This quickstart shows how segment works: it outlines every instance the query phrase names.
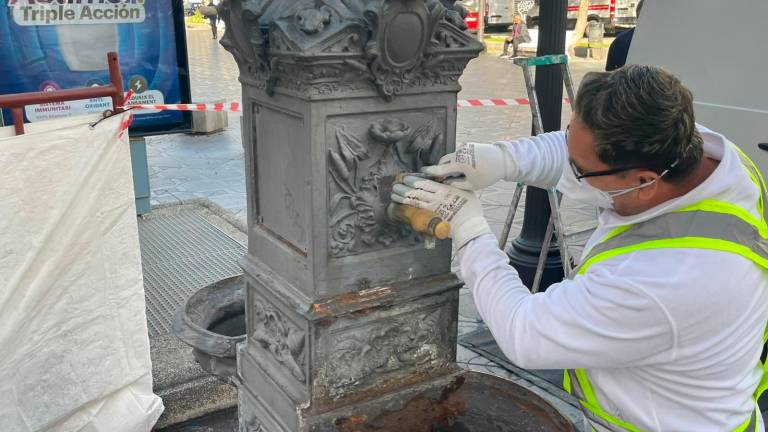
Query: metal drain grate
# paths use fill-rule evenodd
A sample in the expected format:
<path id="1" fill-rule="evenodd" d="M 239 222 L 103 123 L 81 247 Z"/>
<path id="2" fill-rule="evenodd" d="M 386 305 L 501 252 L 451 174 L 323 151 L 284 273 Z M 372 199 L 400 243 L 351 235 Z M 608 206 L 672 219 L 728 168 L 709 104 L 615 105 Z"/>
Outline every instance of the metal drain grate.
<path id="1" fill-rule="evenodd" d="M 169 333 L 174 315 L 192 293 L 205 286 L 222 279 L 243 273 L 237 262 L 246 252 L 246 247 L 226 234 L 208 221 L 204 215 L 203 209 L 188 205 L 179 208 L 178 212 L 155 213 L 144 219 L 139 219 L 139 232 L 140 236 L 149 332 L 150 338 Z"/>

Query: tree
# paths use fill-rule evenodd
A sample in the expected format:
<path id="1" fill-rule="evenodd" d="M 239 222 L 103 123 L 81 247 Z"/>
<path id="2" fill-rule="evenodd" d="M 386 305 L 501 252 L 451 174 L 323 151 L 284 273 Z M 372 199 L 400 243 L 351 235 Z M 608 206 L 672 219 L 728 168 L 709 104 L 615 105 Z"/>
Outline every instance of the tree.
<path id="1" fill-rule="evenodd" d="M 568 52 L 569 56 L 574 56 L 575 54 L 574 50 L 576 45 L 583 37 L 587 27 L 588 21 L 588 13 L 590 2 L 590 0 L 580 0 L 578 15 L 577 20 L 572 38 L 568 45 Z"/>

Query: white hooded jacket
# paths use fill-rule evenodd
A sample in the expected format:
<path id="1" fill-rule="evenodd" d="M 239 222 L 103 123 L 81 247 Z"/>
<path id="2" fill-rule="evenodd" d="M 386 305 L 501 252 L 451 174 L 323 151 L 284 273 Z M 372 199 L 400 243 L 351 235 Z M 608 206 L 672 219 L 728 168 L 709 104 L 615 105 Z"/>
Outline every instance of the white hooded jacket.
<path id="1" fill-rule="evenodd" d="M 585 368 L 603 409 L 646 431 L 730 431 L 742 423 L 755 409 L 752 395 L 761 378 L 762 370 L 759 360 L 768 314 L 768 273 L 747 259 L 728 252 L 697 249 L 665 249 L 636 251 L 594 264 L 586 274 L 550 286 L 547 292 L 531 295 L 491 234 L 473 240 L 457 252 L 461 275 L 473 294 L 477 308 L 507 358 L 520 367 L 538 369 Z M 753 184 L 731 143 L 721 135 L 701 127 L 705 154 L 721 162 L 709 178 L 689 193 L 634 216 L 621 216 L 611 210 L 603 211 L 582 256 L 615 227 L 640 222 L 709 198 L 736 204 L 757 216 L 758 188 Z M 559 181 L 568 158 L 564 132 L 555 132 L 501 144 L 516 167 L 506 178 L 544 187 L 552 187 Z"/>

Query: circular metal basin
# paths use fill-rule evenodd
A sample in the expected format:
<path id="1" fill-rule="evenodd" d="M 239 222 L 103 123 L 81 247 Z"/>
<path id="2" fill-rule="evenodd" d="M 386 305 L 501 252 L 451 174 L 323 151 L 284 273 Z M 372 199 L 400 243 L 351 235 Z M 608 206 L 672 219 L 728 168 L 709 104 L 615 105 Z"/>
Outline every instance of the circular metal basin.
<path id="1" fill-rule="evenodd" d="M 222 280 L 207 286 L 194 293 L 177 313 L 173 326 L 173 332 L 181 340 L 192 347 L 194 356 L 203 369 L 228 381 L 236 374 L 236 345 L 245 340 L 246 334 L 244 277 L 240 275 Z"/>
<path id="2" fill-rule="evenodd" d="M 405 431 L 412 432 L 577 432 L 575 426 L 559 411 L 538 395 L 514 382 L 483 373 L 469 371 L 457 374 L 448 385 L 439 390 L 439 395 L 425 393 L 407 401 L 401 408 L 374 416 L 364 412 L 358 412 L 351 416 L 335 418 L 332 427 L 319 427 L 317 431 L 352 432 Z"/>
<path id="3" fill-rule="evenodd" d="M 432 429 L 436 432 L 532 432 L 536 431 L 559 432 L 576 432 L 574 425 L 555 408 L 535 393 L 513 382 L 492 375 L 469 371 L 465 376 L 466 380 L 457 393 L 468 402 L 466 409 L 458 414 L 454 424 L 443 428 L 439 427 Z"/>

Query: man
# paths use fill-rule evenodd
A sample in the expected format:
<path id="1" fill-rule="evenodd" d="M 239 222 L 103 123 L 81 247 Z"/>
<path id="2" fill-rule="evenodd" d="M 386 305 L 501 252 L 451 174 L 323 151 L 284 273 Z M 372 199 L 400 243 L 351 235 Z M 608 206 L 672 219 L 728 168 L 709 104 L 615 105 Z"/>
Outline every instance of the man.
<path id="1" fill-rule="evenodd" d="M 675 77 L 663 69 L 650 66 L 627 66 L 612 73 L 591 73 L 584 77 L 567 131 L 490 145 L 469 144 L 423 171 L 430 176 L 446 176 L 448 185 L 410 175 L 393 189 L 393 201 L 433 210 L 450 222 L 462 278 L 473 293 L 477 308 L 509 360 L 525 368 L 567 369 L 565 387 L 583 401 L 584 413 L 597 431 L 762 431 L 762 420 L 753 395 L 762 392 L 760 357 L 768 314 L 768 228 L 764 220 L 759 173 L 724 136 L 695 125 L 691 92 Z M 498 248 L 474 191 L 503 179 L 557 189 L 574 199 L 602 206 L 597 229 L 589 241 L 575 276 L 553 285 L 545 293 L 531 294 Z"/>
<path id="2" fill-rule="evenodd" d="M 521 15 L 515 13 L 512 26 L 509 27 L 510 33 L 506 36 L 503 48 L 503 52 L 499 57 L 509 57 L 509 45 L 512 44 L 513 48 L 513 52 L 512 57 L 517 57 L 518 53 L 519 45 L 523 43 L 527 43 L 531 41 L 526 24 L 522 23 Z"/>
<path id="3" fill-rule="evenodd" d="M 210 12 L 206 17 L 209 21 L 211 29 L 212 35 L 212 39 L 217 39 L 218 33 L 217 25 L 218 17 L 218 13 L 217 8 L 213 1 L 209 0 L 206 6 Z"/>
<path id="4" fill-rule="evenodd" d="M 635 27 L 619 34 L 610 45 L 606 62 L 606 71 L 612 71 L 625 65 L 629 49 L 634 35 Z M 644 0 L 640 0 L 636 7 L 636 19 L 639 19 L 643 5 Z"/>

